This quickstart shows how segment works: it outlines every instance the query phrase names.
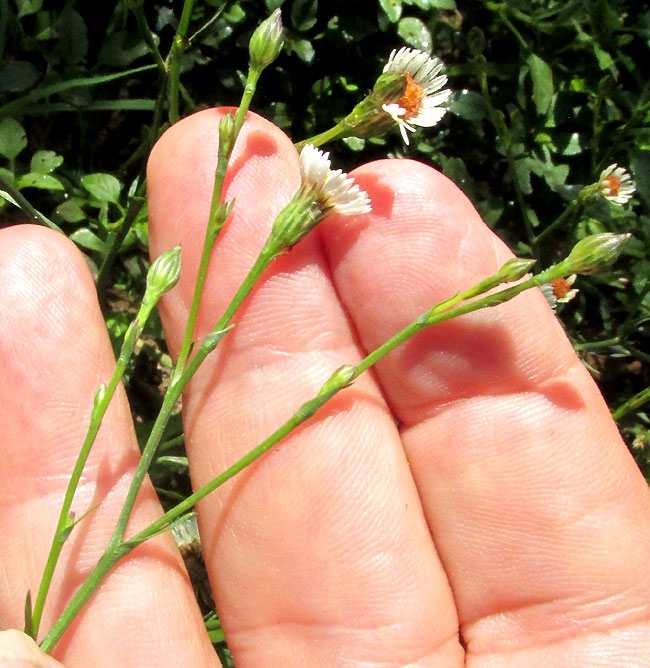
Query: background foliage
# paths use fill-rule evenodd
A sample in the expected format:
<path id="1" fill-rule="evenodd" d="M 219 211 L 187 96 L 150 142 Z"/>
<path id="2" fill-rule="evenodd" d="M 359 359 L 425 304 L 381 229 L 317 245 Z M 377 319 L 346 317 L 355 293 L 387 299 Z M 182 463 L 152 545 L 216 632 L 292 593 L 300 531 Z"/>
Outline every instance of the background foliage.
<path id="1" fill-rule="evenodd" d="M 325 129 L 346 114 L 372 86 L 391 50 L 406 44 L 438 55 L 446 64 L 453 93 L 450 111 L 436 128 L 416 134 L 410 148 L 403 145 L 397 131 L 371 140 L 350 139 L 326 148 L 336 152 L 337 165 L 348 169 L 363 161 L 387 156 L 407 156 L 437 166 L 465 191 L 487 222 L 520 255 L 536 257 L 544 267 L 588 233 L 603 231 L 634 233 L 624 256 L 611 271 L 579 282 L 580 296 L 558 313 L 582 359 L 595 375 L 612 410 L 617 408 L 620 428 L 645 474 L 650 475 L 650 417 L 641 397 L 634 405 L 627 400 L 650 385 L 648 320 L 650 315 L 650 94 L 647 65 L 650 54 L 650 7 L 640 0 L 382 0 L 361 3 L 309 0 L 196 0 L 181 60 L 181 116 L 211 105 L 238 104 L 247 67 L 250 32 L 277 6 L 282 6 L 287 41 L 282 55 L 263 76 L 252 108 L 274 121 L 297 141 Z M 143 289 L 147 241 L 146 208 L 135 184 L 150 148 L 152 120 L 161 85 L 145 34 L 127 3 L 49 2 L 45 0 L 0 0 L 0 175 L 8 200 L 21 196 L 80 246 L 94 270 L 105 262 L 109 242 L 131 208 L 132 225 L 111 266 L 109 288 L 102 294 L 108 327 L 114 342 L 123 333 Z M 168 362 L 159 322 L 155 322 L 129 374 L 129 393 L 142 433 L 156 412 Z M 624 208 L 597 201 L 537 239 L 564 210 L 583 185 L 595 182 L 601 170 L 614 161 L 630 170 L 638 188 L 636 197 Z M 141 7 L 163 58 L 171 49 L 183 4 L 166 0 L 150 0 Z M 177 438 L 169 442 L 152 473 L 164 498 L 181 495 L 183 484 L 169 480 L 183 473 L 186 463 Z M 25 222 L 26 213 L 0 197 L 0 225 Z M 182 433 L 179 420 L 170 428 L 170 440 Z"/>

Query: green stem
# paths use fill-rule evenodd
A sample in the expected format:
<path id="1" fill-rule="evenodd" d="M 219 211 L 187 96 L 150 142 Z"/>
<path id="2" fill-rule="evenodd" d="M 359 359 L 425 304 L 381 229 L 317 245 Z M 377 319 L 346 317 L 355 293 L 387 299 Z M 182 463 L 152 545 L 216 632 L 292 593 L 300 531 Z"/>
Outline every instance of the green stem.
<path id="1" fill-rule="evenodd" d="M 127 525 L 139 490 L 160 442 L 174 406 L 183 389 L 205 358 L 214 348 L 222 337 L 229 331 L 225 326 L 252 288 L 263 271 L 278 253 L 272 244 L 267 243 L 253 267 L 228 306 L 218 325 L 199 348 L 183 373 L 177 367 L 159 413 L 143 451 L 129 488 L 114 531 L 103 556 L 44 639 L 41 646 L 44 651 L 50 651 L 99 584 L 103 578 L 117 560 L 129 552 L 132 546 L 125 550 L 123 540 Z"/>
<path id="2" fill-rule="evenodd" d="M 169 74 L 169 80 L 168 99 L 169 107 L 168 116 L 170 124 L 176 123 L 180 119 L 179 110 L 180 59 L 187 45 L 186 37 L 194 4 L 194 0 L 185 0 L 182 11 L 180 21 L 167 58 L 166 67 Z"/>
<path id="3" fill-rule="evenodd" d="M 526 205 L 514 164 L 515 161 L 511 146 L 512 144 L 510 133 L 505 122 L 505 115 L 501 122 L 493 105 L 487 82 L 486 63 L 484 57 L 477 58 L 477 62 L 480 66 L 477 72 L 483 96 L 485 100 L 489 118 L 497 134 L 500 138 L 504 148 L 508 169 L 524 224 L 528 241 L 532 249 L 536 249 L 534 229 L 529 217 Z"/>
<path id="4" fill-rule="evenodd" d="M 165 76 L 167 72 L 167 69 L 154 38 L 153 34 L 146 19 L 142 5 L 140 4 L 132 8 L 137 21 L 141 33 L 147 45 L 157 67 L 162 75 Z"/>
<path id="5" fill-rule="evenodd" d="M 637 409 L 650 400 L 650 387 L 647 387 L 626 401 L 613 412 L 612 415 L 615 420 L 618 420 L 626 415 L 630 412 Z"/>
<path id="6" fill-rule="evenodd" d="M 572 201 L 562 213 L 552 222 L 534 238 L 534 243 L 537 247 L 541 240 L 548 236 L 550 232 L 564 223 L 574 214 L 582 202 L 578 199 Z"/>
<path id="7" fill-rule="evenodd" d="M 578 352 L 583 351 L 591 351 L 599 349 L 613 346 L 621 344 L 621 339 L 618 335 L 604 340 L 580 343 L 574 343 L 573 345 L 574 349 Z"/>
<path id="8" fill-rule="evenodd" d="M 194 291 L 184 335 L 179 352 L 176 368 L 179 374 L 182 373 L 190 353 L 200 304 L 207 276 L 210 260 L 216 240 L 228 214 L 223 211 L 221 203 L 222 193 L 228 162 L 233 151 L 236 139 L 243 124 L 260 75 L 259 70 L 250 70 L 240 105 L 235 115 L 234 128 L 232 139 L 227 146 L 221 146 L 217 163 L 210 210 Z M 223 327 L 228 324 L 229 319 L 223 323 Z"/>
<path id="9" fill-rule="evenodd" d="M 148 527 L 128 540 L 126 544 L 134 547 L 162 530 L 169 524 L 188 511 L 203 498 L 241 471 L 279 442 L 294 429 L 311 416 L 335 394 L 352 383 L 359 376 L 383 357 L 421 330 L 438 323 L 480 309 L 498 305 L 513 298 L 524 291 L 548 282 L 562 273 L 558 264 L 541 273 L 516 285 L 478 300 L 454 307 L 458 303 L 484 292 L 490 279 L 482 281 L 466 291 L 440 303 L 419 317 L 377 349 L 369 354 L 355 367 L 343 367 L 334 372 L 315 397 L 304 403 L 298 411 L 277 430 L 225 471 L 171 509 Z"/>
<path id="10" fill-rule="evenodd" d="M 21 210 L 25 212 L 32 220 L 32 222 L 38 223 L 62 233 L 62 231 L 60 227 L 33 207 L 29 201 L 0 173 L 0 188 L 8 193 L 14 200 Z"/>
<path id="11" fill-rule="evenodd" d="M 109 249 L 103 260 L 99 270 L 96 285 L 96 290 L 101 303 L 105 291 L 113 264 L 120 248 L 144 204 L 146 192 L 146 182 L 145 182 L 147 159 L 158 137 L 161 125 L 164 100 L 164 93 L 167 83 L 166 75 L 161 77 L 161 82 L 157 98 L 148 139 L 147 150 L 143 158 L 138 176 L 138 185 L 134 196 L 129 203 L 127 211 L 118 228 L 112 232 L 109 238 Z"/>
<path id="12" fill-rule="evenodd" d="M 628 312 L 627 316 L 622 324 L 618 329 L 617 334 L 620 339 L 626 339 L 630 332 L 634 326 L 637 314 L 650 290 L 650 276 L 647 276 L 645 281 L 633 303 L 627 310 Z"/>
<path id="13" fill-rule="evenodd" d="M 92 412 L 89 427 L 66 490 L 54 536 L 32 613 L 32 628 L 33 638 L 37 636 L 44 606 L 58 559 L 63 546 L 69 535 L 73 519 L 70 511 L 75 493 L 89 454 L 111 400 L 132 355 L 137 340 L 144 327 L 156 302 L 146 297 L 135 319 L 126 332 L 114 372 L 104 391 L 98 390 Z"/>
<path id="14" fill-rule="evenodd" d="M 299 153 L 305 145 L 310 144 L 317 147 L 327 142 L 335 140 L 347 135 L 345 126 L 343 126 L 341 122 L 330 128 L 330 129 L 294 144 L 296 149 Z"/>

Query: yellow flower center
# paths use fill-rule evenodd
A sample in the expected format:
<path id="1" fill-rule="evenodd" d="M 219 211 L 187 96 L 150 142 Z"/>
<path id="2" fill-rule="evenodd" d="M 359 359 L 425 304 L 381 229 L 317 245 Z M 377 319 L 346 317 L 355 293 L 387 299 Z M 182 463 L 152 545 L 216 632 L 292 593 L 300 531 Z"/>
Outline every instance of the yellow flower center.
<path id="1" fill-rule="evenodd" d="M 617 177 L 613 175 L 609 175 L 603 179 L 603 184 L 608 188 L 610 196 L 615 196 L 618 194 L 619 188 L 621 184 L 621 180 L 617 178 Z"/>
<path id="2" fill-rule="evenodd" d="M 563 299 L 568 294 L 571 289 L 571 286 L 565 278 L 560 277 L 552 280 L 551 285 L 554 296 L 558 299 Z"/>
<path id="3" fill-rule="evenodd" d="M 398 104 L 401 108 L 405 110 L 404 119 L 408 119 L 418 114 L 422 101 L 426 97 L 426 93 L 423 87 L 413 79 L 411 75 L 407 73 L 407 82 L 405 90 L 401 98 L 399 99 Z"/>

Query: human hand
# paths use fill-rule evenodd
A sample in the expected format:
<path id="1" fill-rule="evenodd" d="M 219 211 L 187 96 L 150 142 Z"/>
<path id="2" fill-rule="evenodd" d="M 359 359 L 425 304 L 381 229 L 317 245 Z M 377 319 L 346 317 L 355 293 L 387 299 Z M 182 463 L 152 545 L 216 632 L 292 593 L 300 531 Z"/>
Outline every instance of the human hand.
<path id="1" fill-rule="evenodd" d="M 650 574 L 646 566 L 650 534 L 650 493 L 618 433 L 601 396 L 537 290 L 505 304 L 425 330 L 336 397 L 280 445 L 201 503 L 198 510 L 205 556 L 219 613 L 238 668 L 326 666 L 471 666 L 475 668 L 571 666 L 646 666 L 650 655 Z M 271 267 L 236 318 L 236 327 L 204 364 L 183 397 L 186 442 L 194 486 L 204 484 L 273 431 L 341 364 L 353 363 L 435 303 L 495 271 L 509 255 L 457 188 L 433 169 L 412 161 L 382 161 L 361 167 L 352 174 L 372 200 L 373 213 L 354 219 L 332 216 Z M 95 388 L 110 376 L 114 361 L 85 261 L 68 240 L 41 227 L 3 229 L 0 250 L 0 379 L 0 524 L 4 544 L 0 561 L 0 616 L 3 627 L 22 628 L 24 592 L 38 586 L 65 485 L 84 436 Z M 67 666 L 217 666 L 171 535 L 165 534 L 133 550 L 110 574 L 52 653 Z M 153 256 L 179 243 L 184 249 L 180 284 L 162 300 L 161 314 L 171 352 L 179 350 L 209 207 L 220 114 L 212 109 L 191 116 L 169 130 L 153 151 L 149 172 L 151 249 Z M 232 157 L 226 199 L 236 199 L 233 215 L 217 242 L 198 325 L 198 336 L 210 330 L 255 258 L 275 216 L 299 185 L 297 156 L 288 138 L 267 122 L 251 113 Z M 74 506 L 78 514 L 100 503 L 75 529 L 63 553 L 41 628 L 47 629 L 104 550 L 138 456 L 126 399 L 121 393 L 111 406 L 90 458 Z M 143 487 L 129 533 L 150 523 L 161 511 L 151 485 Z"/>

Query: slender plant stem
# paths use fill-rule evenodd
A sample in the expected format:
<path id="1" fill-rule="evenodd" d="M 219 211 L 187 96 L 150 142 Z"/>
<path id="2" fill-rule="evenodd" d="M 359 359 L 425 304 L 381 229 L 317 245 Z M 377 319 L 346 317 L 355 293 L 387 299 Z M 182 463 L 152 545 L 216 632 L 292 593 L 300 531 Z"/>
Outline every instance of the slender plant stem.
<path id="1" fill-rule="evenodd" d="M 154 38 L 154 36 L 150 28 L 145 16 L 142 4 L 137 4 L 133 9 L 140 31 L 147 45 L 157 67 L 162 76 L 166 76 L 167 69 Z"/>
<path id="2" fill-rule="evenodd" d="M 650 387 L 647 387 L 626 401 L 612 413 L 612 417 L 616 420 L 618 420 L 626 415 L 630 412 L 637 409 L 649 401 L 650 401 Z"/>
<path id="3" fill-rule="evenodd" d="M 0 188 L 8 193 L 14 200 L 17 205 L 31 218 L 33 222 L 41 224 L 62 233 L 61 228 L 48 218 L 33 207 L 29 201 L 22 195 L 20 191 L 16 188 L 0 173 Z"/>
<path id="4" fill-rule="evenodd" d="M 323 132 L 301 141 L 295 144 L 296 149 L 299 153 L 306 144 L 311 144 L 316 147 L 320 146 L 325 143 L 340 138 L 344 133 L 344 128 L 340 123 Z"/>
<path id="5" fill-rule="evenodd" d="M 99 269 L 96 284 L 96 289 L 101 303 L 103 298 L 113 264 L 122 244 L 143 206 L 146 192 L 146 180 L 145 182 L 147 160 L 160 131 L 164 101 L 164 94 L 167 84 L 167 78 L 166 74 L 161 77 L 159 92 L 157 98 L 148 139 L 147 149 L 142 160 L 137 180 L 136 194 L 131 198 L 127 211 L 118 228 L 112 232 L 109 241 L 109 248 Z"/>
<path id="6" fill-rule="evenodd" d="M 634 326 L 635 319 L 637 318 L 637 314 L 650 290 L 650 276 L 647 276 L 645 281 L 633 303 L 628 309 L 628 314 L 621 326 L 618 329 L 617 334 L 619 338 L 624 339 L 628 336 L 631 330 Z"/>
<path id="7" fill-rule="evenodd" d="M 502 142 L 509 171 L 524 224 L 528 241 L 534 251 L 536 247 L 534 229 L 528 213 L 528 211 L 515 167 L 514 165 L 515 161 L 512 149 L 512 140 L 504 118 L 500 120 L 492 102 L 487 81 L 486 65 L 484 57 L 477 58 L 478 71 L 477 73 L 488 113 L 488 116 L 491 122 Z"/>
<path id="8" fill-rule="evenodd" d="M 560 215 L 535 237 L 534 242 L 536 246 L 552 231 L 568 220 L 579 210 L 579 206 L 583 203 L 578 199 L 572 201 Z"/>
<path id="9" fill-rule="evenodd" d="M 74 518 L 71 512 L 72 502 L 91 449 L 113 396 L 131 358 L 137 341 L 147 322 L 157 300 L 151 293 L 146 293 L 136 317 L 126 332 L 114 372 L 107 386 L 100 386 L 96 394 L 88 430 L 67 487 L 54 536 L 33 609 L 31 625 L 33 637 L 37 638 L 39 627 L 46 598 L 60 553 L 74 525 Z"/>
<path id="10" fill-rule="evenodd" d="M 186 39 L 192 12 L 194 4 L 194 0 L 185 0 L 178 26 L 171 48 L 168 55 L 166 64 L 169 75 L 168 101 L 169 105 L 168 117 L 170 124 L 176 123 L 180 119 L 179 110 L 180 59 L 180 57 L 188 44 Z"/>
<path id="11" fill-rule="evenodd" d="M 32 620 L 33 638 L 37 637 L 43 609 L 57 562 L 62 548 L 69 534 L 69 530 L 73 521 L 70 511 L 72 503 L 82 472 L 106 411 L 126 368 L 141 328 L 136 319 L 131 325 L 125 337 L 115 370 L 108 385 L 104 389 L 100 388 L 94 405 L 88 430 L 68 484 L 52 543 L 33 609 Z"/>
<path id="12" fill-rule="evenodd" d="M 200 304 L 207 276 L 209 264 L 215 242 L 227 216 L 221 206 L 222 193 L 228 162 L 233 151 L 236 139 L 243 124 L 260 75 L 260 71 L 251 69 L 249 74 L 240 105 L 235 115 L 233 137 L 228 146 L 221 146 L 219 150 L 219 156 L 215 172 L 215 178 L 209 216 L 205 234 L 204 242 L 187 323 L 179 352 L 176 368 L 178 374 L 182 374 L 190 353 Z M 222 326 L 227 324 L 228 320 Z"/>

